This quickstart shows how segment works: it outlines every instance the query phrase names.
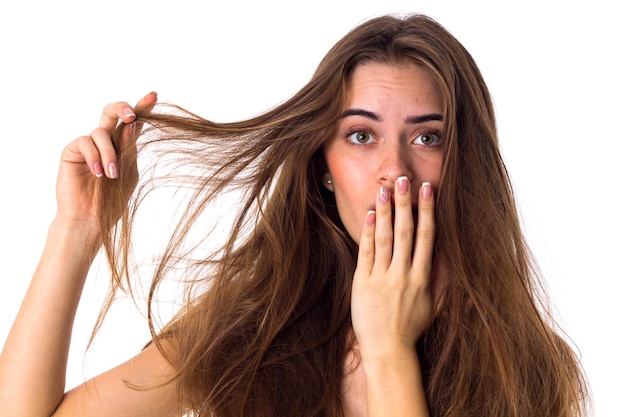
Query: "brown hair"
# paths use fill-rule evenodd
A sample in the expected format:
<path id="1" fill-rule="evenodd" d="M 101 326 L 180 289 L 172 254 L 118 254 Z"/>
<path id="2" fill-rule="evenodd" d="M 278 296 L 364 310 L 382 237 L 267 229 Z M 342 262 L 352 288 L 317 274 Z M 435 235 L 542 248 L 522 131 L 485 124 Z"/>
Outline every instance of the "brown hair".
<path id="1" fill-rule="evenodd" d="M 185 281 L 189 289 L 184 307 L 159 335 L 151 322 L 156 344 L 167 338 L 174 348 L 167 356 L 178 371 L 174 378 L 180 388 L 181 402 L 199 415 L 236 416 L 342 416 L 340 395 L 346 354 L 349 349 L 351 279 L 356 263 L 356 245 L 343 228 L 331 194 L 321 185 L 325 167 L 322 148 L 334 135 L 350 75 L 356 66 L 369 61 L 388 63 L 412 62 L 431 73 L 443 96 L 445 152 L 437 203 L 437 254 L 449 281 L 442 310 L 418 344 L 431 416 L 577 416 L 585 413 L 587 402 L 586 384 L 577 358 L 556 331 L 544 303 L 520 226 L 509 178 L 498 149 L 494 112 L 488 90 L 471 56 L 453 36 L 429 17 L 413 15 L 402 18 L 387 16 L 366 21 L 339 41 L 323 60 L 309 83 L 289 100 L 255 118 L 237 123 L 214 123 L 178 108 L 138 115 L 138 120 L 151 126 L 140 139 L 140 156 L 154 148 L 161 149 L 163 157 L 178 164 L 160 179 L 193 189 L 187 210 L 177 226 L 151 280 L 150 303 L 164 279 L 187 258 Z M 115 277 L 110 301 L 116 289 L 129 286 L 132 224 L 139 204 L 157 182 L 142 183 L 128 207 L 125 198 L 135 186 L 136 175 L 131 168 L 136 154 L 132 149 L 120 154 L 120 171 L 127 173 L 117 182 L 103 182 L 101 218 L 105 249 Z M 189 245 L 185 240 L 194 228 L 200 228 L 211 201 L 232 188 L 242 190 L 241 208 L 225 246 L 197 258 L 199 244 Z M 125 213 L 115 228 L 106 226 L 114 223 L 112 201 Z"/>

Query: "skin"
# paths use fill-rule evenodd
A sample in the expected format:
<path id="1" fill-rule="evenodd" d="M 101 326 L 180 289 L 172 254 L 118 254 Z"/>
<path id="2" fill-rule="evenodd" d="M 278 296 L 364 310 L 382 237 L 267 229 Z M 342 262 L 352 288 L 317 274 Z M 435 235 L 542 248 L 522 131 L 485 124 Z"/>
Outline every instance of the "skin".
<path id="1" fill-rule="evenodd" d="M 391 66 L 382 64 L 370 63 L 357 67 L 349 83 L 347 99 L 343 109 L 345 116 L 341 118 L 337 135 L 326 147 L 325 154 L 329 172 L 327 178 L 333 183 L 324 182 L 325 186 L 334 192 L 342 222 L 353 239 L 359 243 L 363 221 L 369 209 L 374 211 L 380 186 L 389 190 L 393 201 L 395 181 L 405 175 L 412 186 L 411 201 L 413 209 L 417 208 L 418 199 L 417 190 L 422 182 L 428 182 L 436 189 L 439 183 L 442 160 L 442 141 L 428 146 L 424 146 L 424 140 L 434 133 L 439 134 L 443 126 L 442 120 L 432 120 L 419 123 L 406 122 L 410 118 L 429 115 L 442 115 L 443 109 L 442 101 L 436 85 L 428 74 L 414 65 Z M 368 135 L 367 144 L 358 143 L 358 136 L 362 134 Z M 359 109 L 368 113 L 362 115 L 356 114 Z M 371 114 L 379 116 L 379 120 L 372 119 Z"/>
<path id="2" fill-rule="evenodd" d="M 142 128 L 133 124 L 135 118 L 132 106 L 125 102 L 108 104 L 104 110 L 98 127 L 89 134 L 72 141 L 62 152 L 57 182 L 57 212 L 49 228 L 46 244 L 28 290 L 0 356 L 0 413 L 3 417 L 82 416 L 101 417 L 115 415 L 138 416 L 163 416 L 174 415 L 176 393 L 171 385 L 156 390 L 140 391 L 129 389 L 124 382 L 152 385 L 165 382 L 172 369 L 155 347 L 151 345 L 129 361 L 65 393 L 65 372 L 73 322 L 88 270 L 97 252 L 99 227 L 97 223 L 95 183 L 105 176 L 114 181 L 117 160 L 110 136 L 118 121 L 128 124 L 122 146 L 135 146 L 130 140 L 132 129 Z M 152 92 L 140 100 L 136 107 L 152 107 L 158 97 Z"/>
<path id="3" fill-rule="evenodd" d="M 352 313 L 360 360 L 359 364 L 364 381 L 346 381 L 344 397 L 347 416 L 428 416 L 415 343 L 432 319 L 433 311 L 429 285 L 433 244 L 435 234 L 434 199 L 441 162 L 440 146 L 419 141 L 441 128 L 441 120 L 417 121 L 406 118 L 441 113 L 441 101 L 429 77 L 413 65 L 392 66 L 367 64 L 357 68 L 352 78 L 345 110 L 351 110 L 341 118 L 338 136 L 332 139 L 325 150 L 329 169 L 330 189 L 335 193 L 341 217 L 349 233 L 359 244 L 358 262 L 353 281 Z M 73 141 L 63 150 L 57 182 L 57 213 L 50 227 L 44 250 L 22 305 L 0 356 L 0 414 L 4 417 L 23 416 L 170 416 L 176 413 L 176 390 L 171 384 L 152 390 L 133 390 L 124 382 L 142 386 L 155 386 L 167 381 L 174 371 L 153 344 L 128 361 L 64 394 L 65 374 L 72 325 L 87 273 L 98 249 L 98 238 L 96 181 L 118 178 L 117 160 L 110 134 L 119 121 L 128 125 L 122 147 L 134 146 L 131 140 L 135 119 L 133 107 L 124 101 L 106 105 L 99 125 L 94 131 Z M 366 144 L 350 143 L 347 132 L 356 129 L 365 133 Z M 135 108 L 152 106 L 158 101 L 155 93 L 143 97 Z M 419 185 L 426 180 L 432 185 Z"/>
<path id="4" fill-rule="evenodd" d="M 375 416 L 424 416 L 428 414 L 415 344 L 435 315 L 430 285 L 435 230 L 434 211 L 434 191 L 439 183 L 443 144 L 438 134 L 443 128 L 443 107 L 439 92 L 432 78 L 423 70 L 412 64 L 393 65 L 366 63 L 356 68 L 350 80 L 337 136 L 324 148 L 328 170 L 325 186 L 335 194 L 339 214 L 348 232 L 359 245 L 358 260 L 353 282 L 352 299 L 352 319 L 362 365 L 362 371 L 366 387 L 367 411 L 347 398 L 347 414 Z M 352 377 L 348 386 L 360 386 Z"/>

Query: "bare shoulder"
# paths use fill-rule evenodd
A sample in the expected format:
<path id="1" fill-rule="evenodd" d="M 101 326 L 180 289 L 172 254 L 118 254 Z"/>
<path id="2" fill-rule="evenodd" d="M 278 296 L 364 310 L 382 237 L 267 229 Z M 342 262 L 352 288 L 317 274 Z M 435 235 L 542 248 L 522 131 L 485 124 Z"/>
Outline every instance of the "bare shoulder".
<path id="1" fill-rule="evenodd" d="M 127 416 L 174 416 L 178 410 L 178 393 L 176 384 L 168 383 L 174 373 L 174 369 L 155 345 L 150 343 L 141 353 L 124 363 L 90 380 L 66 393 L 53 417 L 74 416 L 92 417 Z M 171 345 L 163 342 L 163 349 L 170 349 Z"/>

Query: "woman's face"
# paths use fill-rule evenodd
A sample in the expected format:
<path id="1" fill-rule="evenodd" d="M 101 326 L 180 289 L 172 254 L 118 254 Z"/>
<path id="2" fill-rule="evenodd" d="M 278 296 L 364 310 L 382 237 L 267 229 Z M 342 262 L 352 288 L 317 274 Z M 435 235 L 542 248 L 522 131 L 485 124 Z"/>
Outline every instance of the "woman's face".
<path id="1" fill-rule="evenodd" d="M 347 96 L 340 118 L 337 134 L 324 148 L 328 171 L 324 180 L 325 187 L 334 193 L 340 217 L 351 237 L 358 243 L 360 239 L 362 226 L 369 210 L 374 210 L 378 191 L 382 185 L 388 188 L 392 196 L 396 179 L 401 176 L 407 176 L 410 182 L 415 216 L 418 198 L 418 191 L 422 182 L 430 182 L 436 191 L 439 183 L 444 143 L 441 134 L 443 127 L 443 106 L 440 92 L 431 76 L 425 71 L 413 64 L 391 65 L 371 62 L 359 65 L 354 71 L 349 81 Z"/>

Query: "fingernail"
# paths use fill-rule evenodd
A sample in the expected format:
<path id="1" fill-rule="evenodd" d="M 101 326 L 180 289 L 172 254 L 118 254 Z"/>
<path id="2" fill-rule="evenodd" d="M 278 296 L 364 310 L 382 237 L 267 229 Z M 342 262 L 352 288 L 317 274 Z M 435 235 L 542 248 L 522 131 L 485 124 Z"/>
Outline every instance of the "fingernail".
<path id="1" fill-rule="evenodd" d="M 401 176 L 400 178 L 399 176 L 397 180 L 398 184 L 398 192 L 401 194 L 405 194 L 407 193 L 409 188 L 409 184 L 408 177 L 406 176 Z"/>
<path id="2" fill-rule="evenodd" d="M 118 172 L 117 165 L 113 162 L 109 164 L 109 174 L 110 178 L 114 178 L 112 179 L 118 178 Z"/>
<path id="3" fill-rule="evenodd" d="M 134 111 L 131 108 L 127 107 L 122 110 L 123 114 L 127 117 L 134 117 L 135 115 Z"/>
<path id="4" fill-rule="evenodd" d="M 379 188 L 379 194 L 378 196 L 380 201 L 383 202 L 387 202 L 389 199 L 389 192 L 387 188 L 383 186 Z"/>
<path id="5" fill-rule="evenodd" d="M 375 211 L 371 210 L 367 213 L 366 221 L 367 225 L 373 225 L 375 222 Z"/>
<path id="6" fill-rule="evenodd" d="M 99 178 L 103 176 L 103 170 L 102 165 L 98 162 L 97 162 L 93 164 L 93 169 L 95 176 Z"/>
<path id="7" fill-rule="evenodd" d="M 428 182 L 424 182 L 422 185 L 422 198 L 425 200 L 432 198 L 432 185 Z"/>

